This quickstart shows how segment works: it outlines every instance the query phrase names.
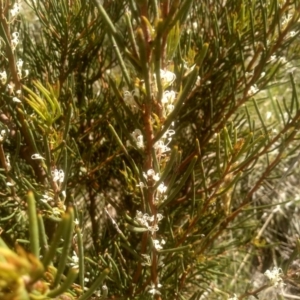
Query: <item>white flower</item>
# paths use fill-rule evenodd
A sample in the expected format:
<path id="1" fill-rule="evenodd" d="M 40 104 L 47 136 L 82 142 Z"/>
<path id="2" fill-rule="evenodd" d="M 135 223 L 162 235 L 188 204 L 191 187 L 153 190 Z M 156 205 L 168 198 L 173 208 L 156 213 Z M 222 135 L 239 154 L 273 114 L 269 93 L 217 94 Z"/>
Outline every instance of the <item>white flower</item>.
<path id="1" fill-rule="evenodd" d="M 15 49 L 19 42 L 19 34 L 18 32 L 14 32 L 13 31 L 12 36 L 11 42 L 12 50 L 16 50 Z"/>
<path id="2" fill-rule="evenodd" d="M 75 268 L 78 268 L 79 259 L 76 252 L 74 251 L 73 250 L 72 263 L 70 263 L 71 266 Z"/>
<path id="3" fill-rule="evenodd" d="M 52 197 L 46 194 L 44 194 L 41 199 L 42 202 L 47 203 L 47 202 L 52 200 Z"/>
<path id="4" fill-rule="evenodd" d="M 134 98 L 134 96 L 139 97 L 139 90 L 137 89 L 131 92 L 129 91 L 124 91 L 123 95 L 125 103 L 130 107 L 133 113 L 136 113 L 138 109 L 138 106 Z"/>
<path id="5" fill-rule="evenodd" d="M 19 77 L 22 77 L 22 72 L 23 60 L 22 59 L 18 59 L 17 64 L 16 62 L 17 72 Z"/>
<path id="6" fill-rule="evenodd" d="M 14 98 L 13 96 L 12 101 L 17 103 L 21 103 L 21 100 L 19 98 L 15 97 Z"/>
<path id="7" fill-rule="evenodd" d="M 167 186 L 164 185 L 164 183 L 161 183 L 157 188 L 157 192 L 155 196 L 155 205 L 159 204 L 160 203 L 166 199 L 166 196 L 164 195 L 167 190 Z"/>
<path id="8" fill-rule="evenodd" d="M 249 90 L 247 94 L 249 96 L 251 96 L 255 94 L 259 91 L 258 87 L 256 85 L 252 85 Z"/>
<path id="9" fill-rule="evenodd" d="M 236 295 L 235 293 L 234 296 L 228 299 L 229 300 L 238 300 L 237 296 Z"/>
<path id="10" fill-rule="evenodd" d="M 24 72 L 23 78 L 26 78 L 29 74 L 29 70 L 27 69 L 25 69 Z"/>
<path id="11" fill-rule="evenodd" d="M 168 129 L 164 134 L 161 139 L 156 142 L 153 147 L 154 147 L 155 150 L 157 150 L 157 153 L 156 153 L 158 156 L 163 154 L 166 152 L 170 151 L 170 149 L 168 146 L 170 143 L 172 139 L 172 137 L 175 133 L 175 131 L 171 129 Z"/>
<path id="12" fill-rule="evenodd" d="M 0 135 L 0 142 L 3 142 L 6 136 L 6 132 L 3 128 L 3 130 L 1 130 Z"/>
<path id="13" fill-rule="evenodd" d="M 2 71 L 4 72 L 0 72 L 0 80 L 3 85 L 6 83 L 7 79 L 7 75 L 6 71 Z"/>
<path id="14" fill-rule="evenodd" d="M 149 180 L 153 179 L 155 181 L 159 181 L 160 177 L 159 178 L 159 174 L 155 174 L 155 171 L 152 169 L 150 169 L 146 172 L 148 173 L 143 173 L 143 175 L 145 178 L 145 179 Z"/>
<path id="15" fill-rule="evenodd" d="M 51 172 L 52 178 L 53 176 L 53 181 L 56 182 L 62 183 L 64 180 L 64 174 L 63 170 L 59 170 L 55 169 L 55 170 Z"/>
<path id="16" fill-rule="evenodd" d="M 174 102 L 176 98 L 176 93 L 173 91 L 166 91 L 163 93 L 162 102 L 164 104 L 171 103 L 175 103 Z"/>
<path id="17" fill-rule="evenodd" d="M 158 222 L 162 220 L 163 219 L 163 215 L 159 213 L 156 215 Z"/>
<path id="18" fill-rule="evenodd" d="M 153 245 L 156 250 L 158 250 L 158 251 L 163 249 L 163 244 L 164 246 L 165 242 L 162 238 L 161 242 L 158 240 L 154 239 L 153 241 Z"/>
<path id="19" fill-rule="evenodd" d="M 37 152 L 35 155 L 34 153 L 31 157 L 32 160 L 44 160 L 46 159 L 39 154 Z"/>
<path id="20" fill-rule="evenodd" d="M 9 82 L 11 83 L 7 84 L 7 88 L 9 93 L 12 94 L 14 93 L 15 84 L 13 82 Z"/>
<path id="21" fill-rule="evenodd" d="M 272 55 L 269 60 L 268 62 L 273 62 L 271 61 L 277 60 L 277 56 L 276 55 Z"/>
<path id="22" fill-rule="evenodd" d="M 10 11 L 11 17 L 13 18 L 17 16 L 20 12 L 20 4 L 18 3 L 14 3 L 14 4 L 11 10 Z"/>
<path id="23" fill-rule="evenodd" d="M 160 140 L 156 142 L 153 147 L 154 147 L 155 151 L 156 149 L 158 153 L 156 154 L 164 154 L 166 152 L 170 151 L 170 148 L 166 145 L 168 144 L 165 144 L 163 140 Z"/>
<path id="24" fill-rule="evenodd" d="M 272 112 L 268 111 L 267 113 L 266 111 L 266 118 L 267 120 L 271 118 L 272 116 Z"/>
<path id="25" fill-rule="evenodd" d="M 155 284 L 152 283 L 150 288 L 148 292 L 153 295 L 161 295 L 161 294 L 158 289 L 162 287 L 162 285 L 158 283 L 156 288 Z"/>
<path id="26" fill-rule="evenodd" d="M 281 292 L 285 285 L 282 278 L 281 279 L 282 271 L 282 270 L 283 269 L 274 267 L 272 271 L 268 270 L 263 274 L 267 277 L 268 277 L 270 285 L 274 287 L 280 292 Z"/>
<path id="27" fill-rule="evenodd" d="M 159 229 L 158 225 L 154 223 L 155 219 L 155 217 L 153 216 L 149 216 L 148 214 L 144 214 L 140 211 L 137 211 L 135 219 L 139 224 L 147 228 L 152 234 L 157 231 L 159 230 Z M 161 214 L 157 214 L 156 217 L 158 223 L 163 217 Z"/>
<path id="28" fill-rule="evenodd" d="M 162 102 L 164 109 L 164 113 L 165 117 L 167 116 L 173 111 L 174 107 L 174 103 L 176 99 L 176 93 L 173 91 L 165 91 L 163 94 L 162 98 Z"/>
<path id="29" fill-rule="evenodd" d="M 131 134 L 132 137 L 136 143 L 136 145 L 139 149 L 143 149 L 144 147 L 143 136 L 141 130 L 137 129 L 135 129 Z M 127 147 L 132 146 L 129 140 L 126 143 Z"/>
<path id="30" fill-rule="evenodd" d="M 157 190 L 160 194 L 164 194 L 166 192 L 167 188 L 168 187 L 163 184 L 165 183 L 161 183 L 157 188 Z"/>
<path id="31" fill-rule="evenodd" d="M 162 83 L 163 88 L 165 88 L 172 84 L 175 80 L 176 79 L 176 75 L 172 72 L 167 70 L 160 70 L 160 75 Z"/>

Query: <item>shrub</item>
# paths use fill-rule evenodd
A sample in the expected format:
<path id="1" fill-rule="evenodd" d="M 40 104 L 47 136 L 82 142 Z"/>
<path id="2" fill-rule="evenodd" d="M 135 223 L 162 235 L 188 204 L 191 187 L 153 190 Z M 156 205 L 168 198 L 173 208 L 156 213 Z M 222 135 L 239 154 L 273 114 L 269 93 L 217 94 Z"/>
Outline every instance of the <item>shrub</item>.
<path id="1" fill-rule="evenodd" d="M 244 299 L 270 290 L 275 295 L 285 293 L 285 282 L 295 282 L 295 274 L 290 267 L 298 257 L 297 226 L 280 216 L 297 217 L 295 196 L 276 197 L 284 188 L 279 184 L 297 182 L 295 175 L 290 176 L 298 159 L 300 114 L 296 70 L 298 53 L 299 1 L 258 0 L 254 1 L 141 0 L 133 1 L 27 0 L 23 2 L 1 0 L 0 4 L 1 56 L 0 76 L 1 104 L 0 120 L 1 204 L 0 274 L 1 282 L 0 294 L 3 299 L 226 299 Z M 257 277 L 252 286 L 248 285 L 254 269 L 266 274 L 261 280 Z M 282 260 L 276 253 L 282 250 L 282 240 L 288 245 Z M 271 229 L 281 228 L 286 225 L 278 238 Z M 273 251 L 272 261 L 269 252 Z M 288 239 L 290 233 L 295 237 Z"/>

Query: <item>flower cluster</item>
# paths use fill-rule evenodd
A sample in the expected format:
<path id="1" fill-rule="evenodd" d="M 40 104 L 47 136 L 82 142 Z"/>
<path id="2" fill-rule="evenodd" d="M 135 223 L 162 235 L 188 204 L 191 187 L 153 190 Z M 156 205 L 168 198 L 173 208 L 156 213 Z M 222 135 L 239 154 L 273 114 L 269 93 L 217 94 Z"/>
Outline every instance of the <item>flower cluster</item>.
<path id="1" fill-rule="evenodd" d="M 172 72 L 167 70 L 160 70 L 160 72 L 161 82 L 164 89 L 171 85 L 175 80 L 176 79 L 176 75 Z M 155 78 L 155 75 L 154 76 Z"/>
<path id="2" fill-rule="evenodd" d="M 152 282 L 151 287 L 149 287 L 149 291 L 148 292 L 154 296 L 155 295 L 161 295 L 160 291 L 158 289 L 162 287 L 162 285 L 158 283 L 155 287 L 155 283 L 154 285 Z"/>
<path id="3" fill-rule="evenodd" d="M 157 158 L 158 157 L 164 156 L 166 152 L 170 151 L 170 149 L 168 146 L 172 140 L 172 137 L 175 133 L 175 131 L 171 129 L 168 129 L 164 134 L 161 139 L 160 139 L 154 144 L 154 148 L 156 151 Z"/>
<path id="4" fill-rule="evenodd" d="M 45 158 L 40 155 L 41 154 L 36 153 L 32 155 L 31 158 L 33 160 L 45 160 Z"/>
<path id="5" fill-rule="evenodd" d="M 136 144 L 137 148 L 142 149 L 144 148 L 144 145 L 143 136 L 141 132 L 141 130 L 137 129 L 135 129 L 131 134 L 132 137 Z M 128 140 L 127 139 L 126 146 L 128 147 L 132 146 L 131 142 Z"/>
<path id="6" fill-rule="evenodd" d="M 149 216 L 148 214 L 144 214 L 140 211 L 137 211 L 135 219 L 139 224 L 147 228 L 152 234 L 157 231 L 159 230 L 158 223 L 158 222 L 162 220 L 163 218 L 162 214 L 157 214 L 156 217 L 156 221 L 154 216 Z"/>
<path id="7" fill-rule="evenodd" d="M 19 3 L 17 1 L 15 4 L 14 2 L 12 9 L 10 11 L 11 17 L 14 18 L 18 16 L 20 12 L 20 10 L 21 8 Z"/>
<path id="8" fill-rule="evenodd" d="M 151 180 L 158 181 L 160 180 L 159 174 L 155 173 L 156 172 L 152 169 L 150 169 L 146 172 L 148 173 L 144 173 L 143 171 L 143 175 L 144 177 L 147 181 Z"/>
<path id="9" fill-rule="evenodd" d="M 59 170 L 55 169 L 55 170 L 51 172 L 52 177 L 54 182 L 58 183 L 62 183 L 64 180 L 64 172 L 63 170 Z"/>
<path id="10" fill-rule="evenodd" d="M 19 34 L 18 32 L 14 32 L 12 33 L 11 46 L 13 51 L 15 50 L 19 42 Z"/>
<path id="11" fill-rule="evenodd" d="M 167 190 L 167 187 L 163 182 L 159 184 L 156 190 L 155 199 L 155 205 L 159 204 L 165 200 L 166 199 L 166 195 L 165 194 Z"/>
<path id="12" fill-rule="evenodd" d="M 165 245 L 165 243 L 166 243 L 164 239 L 163 239 L 160 241 L 156 239 L 154 239 L 152 240 L 153 244 L 153 246 L 157 251 L 158 249 L 158 251 L 163 249 L 163 245 Z"/>
<path id="13" fill-rule="evenodd" d="M 267 270 L 264 274 L 269 280 L 270 285 L 274 287 L 279 291 L 277 292 L 282 292 L 283 289 L 285 285 L 282 278 L 281 279 L 282 271 L 282 270 L 283 269 L 274 267 L 273 270 Z"/>

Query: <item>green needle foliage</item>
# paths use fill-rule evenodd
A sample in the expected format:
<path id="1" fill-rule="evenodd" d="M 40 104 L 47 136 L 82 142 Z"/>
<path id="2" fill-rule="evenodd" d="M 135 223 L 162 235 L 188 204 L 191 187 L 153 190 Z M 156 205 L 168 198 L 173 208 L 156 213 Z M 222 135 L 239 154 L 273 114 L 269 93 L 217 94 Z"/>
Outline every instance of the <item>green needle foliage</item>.
<path id="1" fill-rule="evenodd" d="M 300 1 L 296 0 L 182 0 L 102 0 L 0 0 L 0 227 L 0 298 L 14 300 L 33 299 L 155 299 L 159 300 L 250 299 L 261 297 L 279 299 L 299 293 L 299 199 L 297 186 L 300 121 L 298 71 Z"/>

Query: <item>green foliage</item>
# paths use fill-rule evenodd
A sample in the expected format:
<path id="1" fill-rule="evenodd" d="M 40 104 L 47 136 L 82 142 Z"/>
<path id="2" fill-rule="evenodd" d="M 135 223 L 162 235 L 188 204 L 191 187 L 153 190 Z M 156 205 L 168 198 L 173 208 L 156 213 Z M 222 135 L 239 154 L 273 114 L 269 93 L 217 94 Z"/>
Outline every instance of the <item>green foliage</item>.
<path id="1" fill-rule="evenodd" d="M 133 1 L 29 0 L 22 2 L 0 0 L 0 26 L 1 48 L 0 71 L 0 167 L 1 203 L 0 224 L 2 231 L 0 242 L 0 299 L 229 299 L 251 299 L 271 290 L 275 296 L 284 289 L 283 282 L 295 282 L 290 266 L 299 258 L 299 241 L 286 239 L 288 232 L 297 237 L 300 233 L 299 227 L 291 220 L 279 239 L 273 232 L 288 213 L 293 221 L 297 218 L 298 202 L 295 195 L 279 198 L 283 183 L 296 182 L 300 118 L 297 67 L 299 47 L 299 1 L 259 0 L 248 1 L 146 0 Z M 265 275 L 251 286 L 251 273 L 255 268 Z M 281 237 L 290 248 L 283 258 L 279 257 Z M 272 272 L 268 253 L 271 249 L 276 264 Z"/>

